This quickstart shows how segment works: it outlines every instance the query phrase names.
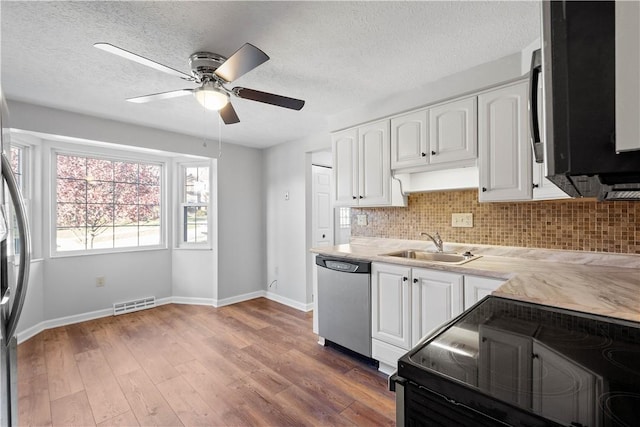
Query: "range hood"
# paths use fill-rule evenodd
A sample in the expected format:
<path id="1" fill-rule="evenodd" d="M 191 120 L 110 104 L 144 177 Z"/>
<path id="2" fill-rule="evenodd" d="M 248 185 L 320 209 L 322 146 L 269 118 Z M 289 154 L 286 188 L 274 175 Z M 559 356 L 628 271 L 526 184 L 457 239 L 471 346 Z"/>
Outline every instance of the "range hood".
<path id="1" fill-rule="evenodd" d="M 546 163 L 547 177 L 571 197 L 596 197 L 600 200 L 640 200 L 640 135 L 638 123 L 640 92 L 633 90 L 636 78 L 640 78 L 640 66 L 637 55 L 630 62 L 628 52 L 640 49 L 639 39 L 624 34 L 628 30 L 637 31 L 633 20 L 640 21 L 640 9 L 635 2 L 630 2 L 631 11 L 619 7 L 627 7 L 626 2 L 600 1 L 544 1 L 543 6 L 542 52 L 534 52 L 531 75 L 532 85 L 541 74 L 543 81 L 544 121 L 546 133 L 541 138 L 536 128 L 532 131 L 536 161 Z M 538 127 L 535 94 L 531 91 L 532 127 Z M 635 120 L 625 122 L 621 132 L 621 120 L 617 120 L 616 109 L 621 119 L 632 116 Z M 630 78 L 620 79 L 622 67 Z M 627 23 L 625 15 L 634 19 Z M 616 60 L 620 69 L 616 72 Z"/>

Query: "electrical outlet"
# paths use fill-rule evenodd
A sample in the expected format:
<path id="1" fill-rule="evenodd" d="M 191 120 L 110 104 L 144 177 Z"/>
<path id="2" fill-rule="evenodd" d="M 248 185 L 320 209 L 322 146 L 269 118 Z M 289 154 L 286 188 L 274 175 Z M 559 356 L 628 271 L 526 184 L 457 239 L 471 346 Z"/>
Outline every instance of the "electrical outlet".
<path id="1" fill-rule="evenodd" d="M 452 213 L 452 227 L 473 227 L 473 213 Z"/>
<path id="2" fill-rule="evenodd" d="M 103 287 L 105 286 L 106 278 L 103 276 L 98 276 L 100 277 L 96 277 L 96 287 Z"/>
<path id="3" fill-rule="evenodd" d="M 357 217 L 357 225 L 360 226 L 365 226 L 368 224 L 367 219 L 367 215 L 365 214 L 358 214 Z"/>

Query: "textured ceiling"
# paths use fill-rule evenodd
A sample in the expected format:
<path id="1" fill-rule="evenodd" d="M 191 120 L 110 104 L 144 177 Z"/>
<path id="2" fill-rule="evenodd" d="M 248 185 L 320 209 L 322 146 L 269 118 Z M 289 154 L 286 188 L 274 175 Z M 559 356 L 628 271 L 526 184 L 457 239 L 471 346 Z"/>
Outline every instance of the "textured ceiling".
<path id="1" fill-rule="evenodd" d="M 265 147 L 303 137 L 326 129 L 327 117 L 434 81 L 445 76 L 519 51 L 539 36 L 539 2 L 426 2 L 182 2 L 65 2 L 1 1 L 0 5 L 1 23 L 1 70 L 2 86 L 7 98 L 209 138 L 217 138 L 220 131 L 224 141 L 255 147 Z M 189 55 L 196 51 L 208 51 L 229 56 L 247 41 L 256 45 L 272 58 L 232 84 L 307 100 L 304 110 L 297 112 L 237 98 L 231 98 L 242 123 L 221 127 L 216 113 L 207 112 L 190 96 L 142 104 L 125 103 L 124 98 L 195 86 L 190 83 L 93 48 L 94 42 L 108 42 L 187 73 Z"/>

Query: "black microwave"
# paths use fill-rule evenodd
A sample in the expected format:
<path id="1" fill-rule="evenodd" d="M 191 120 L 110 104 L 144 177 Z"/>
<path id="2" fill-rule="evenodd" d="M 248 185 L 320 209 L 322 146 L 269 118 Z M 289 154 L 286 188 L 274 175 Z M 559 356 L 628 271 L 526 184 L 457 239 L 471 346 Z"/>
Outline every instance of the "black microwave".
<path id="1" fill-rule="evenodd" d="M 571 197 L 596 197 L 600 200 L 640 200 L 640 151 L 616 152 L 616 7 L 614 1 L 542 1 L 542 49 L 533 53 L 530 77 L 531 94 L 530 101 L 532 140 L 536 161 L 546 163 L 547 177 Z M 541 74 L 543 83 L 544 111 L 538 111 L 537 84 Z M 541 136 L 539 119 L 544 119 L 546 133 Z"/>

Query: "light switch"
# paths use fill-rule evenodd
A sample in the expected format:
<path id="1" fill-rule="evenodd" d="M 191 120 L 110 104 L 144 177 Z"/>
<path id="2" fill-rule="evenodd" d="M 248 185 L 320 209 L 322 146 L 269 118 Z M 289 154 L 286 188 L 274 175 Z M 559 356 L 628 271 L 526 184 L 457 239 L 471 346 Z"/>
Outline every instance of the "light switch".
<path id="1" fill-rule="evenodd" d="M 473 227 L 473 213 L 452 213 L 452 227 Z"/>
<path id="2" fill-rule="evenodd" d="M 365 214 L 358 214 L 357 217 L 357 225 L 360 226 L 365 226 L 368 224 L 367 221 L 367 215 Z"/>

